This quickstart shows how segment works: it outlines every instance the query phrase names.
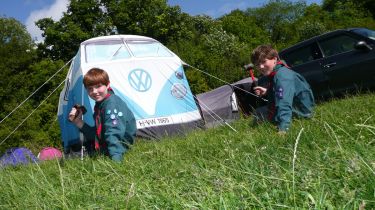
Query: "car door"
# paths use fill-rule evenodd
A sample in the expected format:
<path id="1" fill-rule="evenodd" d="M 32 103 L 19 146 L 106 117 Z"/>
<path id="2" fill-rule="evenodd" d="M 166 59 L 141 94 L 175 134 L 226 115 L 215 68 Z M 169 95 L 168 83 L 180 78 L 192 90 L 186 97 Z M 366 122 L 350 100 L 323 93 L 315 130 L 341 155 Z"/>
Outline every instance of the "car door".
<path id="1" fill-rule="evenodd" d="M 321 66 L 322 58 L 322 54 L 316 41 L 314 41 L 309 43 L 303 44 L 297 48 L 285 52 L 281 52 L 281 56 L 292 69 L 297 72 L 304 76 L 307 81 L 310 85 L 312 89 L 315 96 L 319 96 L 323 94 L 327 90 L 328 86 L 328 78 L 322 70 Z"/>
<path id="2" fill-rule="evenodd" d="M 366 81 L 369 75 L 369 72 L 375 72 L 371 69 L 375 68 L 370 64 L 375 58 L 374 50 L 370 51 L 355 49 L 355 45 L 362 39 L 358 36 L 354 36 L 347 33 L 342 33 L 325 39 L 319 40 L 319 44 L 322 50 L 324 57 L 322 60 L 321 67 L 323 72 L 329 79 L 329 89 L 335 92 L 353 88 L 359 85 L 363 85 Z"/>

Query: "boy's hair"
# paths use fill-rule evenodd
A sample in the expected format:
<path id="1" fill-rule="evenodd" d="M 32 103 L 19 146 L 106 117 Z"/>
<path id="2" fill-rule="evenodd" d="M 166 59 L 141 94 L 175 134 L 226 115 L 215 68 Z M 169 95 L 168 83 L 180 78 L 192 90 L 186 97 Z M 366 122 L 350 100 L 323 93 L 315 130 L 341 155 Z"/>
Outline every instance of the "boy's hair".
<path id="1" fill-rule="evenodd" d="M 270 45 L 260 45 L 252 51 L 251 58 L 252 63 L 256 66 L 260 63 L 265 61 L 265 59 L 271 59 L 275 57 L 279 60 L 279 56 L 277 51 Z"/>
<path id="2" fill-rule="evenodd" d="M 85 87 L 86 88 L 90 86 L 96 85 L 100 84 L 107 85 L 110 83 L 108 74 L 107 73 L 105 70 L 98 68 L 92 68 L 85 74 L 83 79 L 83 83 Z"/>

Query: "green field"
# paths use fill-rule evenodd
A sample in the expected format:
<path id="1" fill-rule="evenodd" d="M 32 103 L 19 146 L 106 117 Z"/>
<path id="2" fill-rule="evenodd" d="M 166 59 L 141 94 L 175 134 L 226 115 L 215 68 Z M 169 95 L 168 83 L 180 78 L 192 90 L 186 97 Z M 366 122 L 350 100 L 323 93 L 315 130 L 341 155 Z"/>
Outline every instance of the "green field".
<path id="1" fill-rule="evenodd" d="M 313 120 L 294 119 L 292 129 L 286 136 L 279 136 L 272 124 L 265 124 L 255 127 L 250 126 L 252 118 L 238 120 L 232 124 L 237 133 L 225 126 L 191 133 L 184 137 L 164 139 L 160 141 L 137 141 L 122 164 L 116 164 L 107 158 L 89 159 L 70 159 L 63 162 L 53 161 L 21 167 L 0 170 L 0 209 L 252 209 L 256 208 L 279 209 L 285 208 L 308 209 L 375 209 L 375 94 L 364 94 L 325 102 L 318 105 Z"/>

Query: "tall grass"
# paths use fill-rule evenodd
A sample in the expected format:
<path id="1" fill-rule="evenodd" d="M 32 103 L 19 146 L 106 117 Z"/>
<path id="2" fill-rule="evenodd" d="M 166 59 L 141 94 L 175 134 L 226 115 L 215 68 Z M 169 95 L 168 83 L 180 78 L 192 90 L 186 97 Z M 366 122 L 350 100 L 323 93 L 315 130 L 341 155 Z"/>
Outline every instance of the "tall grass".
<path id="1" fill-rule="evenodd" d="M 290 132 L 284 136 L 279 136 L 273 125 L 267 123 L 256 127 L 250 126 L 252 119 L 242 119 L 232 124 L 238 133 L 227 127 L 220 127 L 203 131 L 195 131 L 183 137 L 167 138 L 160 141 L 138 141 L 126 156 L 125 162 L 118 164 L 104 157 L 94 159 L 55 161 L 13 168 L 6 168 L 0 171 L 0 209 L 221 209 L 286 208 L 343 209 L 375 209 L 375 95 L 368 94 L 326 102 L 317 106 L 314 118 L 309 120 L 294 119 Z"/>

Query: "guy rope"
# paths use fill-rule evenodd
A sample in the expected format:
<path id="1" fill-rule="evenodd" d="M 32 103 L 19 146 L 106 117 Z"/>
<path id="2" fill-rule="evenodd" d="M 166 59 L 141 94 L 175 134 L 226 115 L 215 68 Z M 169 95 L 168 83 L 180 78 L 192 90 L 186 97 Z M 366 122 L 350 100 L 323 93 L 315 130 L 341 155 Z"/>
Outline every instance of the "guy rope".
<path id="1" fill-rule="evenodd" d="M 0 121 L 0 124 L 6 119 L 19 108 L 26 102 L 38 91 L 53 78 L 69 64 L 73 59 L 73 58 L 66 63 L 57 71 L 48 79 L 39 87 L 30 95 L 22 102 L 7 115 Z M 25 118 L 24 118 L 18 126 L 16 126 L 14 130 L 6 137 L 0 142 L 0 146 L 1 145 L 18 129 L 34 112 L 59 88 L 66 80 L 65 78 L 46 98 Z"/>

